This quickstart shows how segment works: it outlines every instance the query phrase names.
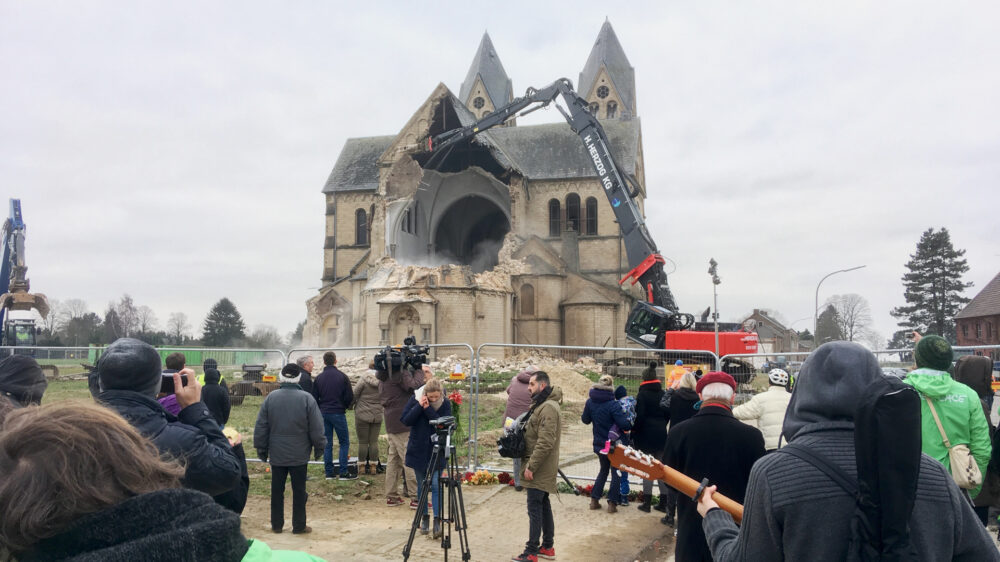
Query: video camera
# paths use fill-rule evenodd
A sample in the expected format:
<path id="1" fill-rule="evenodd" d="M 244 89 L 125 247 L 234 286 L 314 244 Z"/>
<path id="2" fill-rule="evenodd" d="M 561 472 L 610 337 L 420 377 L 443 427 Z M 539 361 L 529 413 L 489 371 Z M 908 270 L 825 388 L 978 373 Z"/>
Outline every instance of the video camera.
<path id="1" fill-rule="evenodd" d="M 429 424 L 435 429 L 437 433 L 450 433 L 456 426 L 456 418 L 453 416 L 444 416 L 429 421 Z"/>
<path id="2" fill-rule="evenodd" d="M 388 346 L 374 356 L 374 364 L 376 371 L 395 372 L 401 371 L 403 367 L 408 365 L 414 370 L 419 370 L 426 362 L 430 347 L 426 345 L 417 345 L 415 337 L 409 336 L 404 339 L 403 345 L 392 347 Z"/>

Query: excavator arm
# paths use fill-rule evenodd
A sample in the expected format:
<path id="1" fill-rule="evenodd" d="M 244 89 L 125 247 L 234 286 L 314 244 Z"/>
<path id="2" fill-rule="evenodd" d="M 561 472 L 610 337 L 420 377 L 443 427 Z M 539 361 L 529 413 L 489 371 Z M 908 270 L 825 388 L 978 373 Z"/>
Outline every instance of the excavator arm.
<path id="1" fill-rule="evenodd" d="M 0 256 L 0 325 L 3 329 L 2 341 L 3 345 L 13 345 L 22 341 L 33 341 L 33 320 L 10 320 L 7 313 L 12 310 L 29 311 L 35 308 L 44 318 L 50 313 L 47 298 L 41 294 L 31 294 L 29 281 L 26 275 L 27 268 L 25 264 L 25 227 L 22 217 L 20 199 L 10 199 L 10 216 L 3 222 Z"/>
<path id="2" fill-rule="evenodd" d="M 691 314 L 679 314 L 668 284 L 663 265 L 665 261 L 658 251 L 636 202 L 638 187 L 634 181 L 627 181 L 610 152 L 608 139 L 598 119 L 590 112 L 586 101 L 576 93 L 570 80 L 563 78 L 541 89 L 529 88 L 524 96 L 513 100 L 473 124 L 444 132 L 427 140 L 427 149 L 433 153 L 428 166 L 440 155 L 446 155 L 452 147 L 486 130 L 505 123 L 516 116 L 522 116 L 548 106 L 560 96 L 566 108 L 555 105 L 574 132 L 579 135 L 615 215 L 623 236 L 628 262 L 633 269 L 619 282 L 641 283 L 648 302 L 638 302 L 630 314 L 626 330 L 628 338 L 647 347 L 662 348 L 664 331 L 689 329 L 695 319 Z"/>

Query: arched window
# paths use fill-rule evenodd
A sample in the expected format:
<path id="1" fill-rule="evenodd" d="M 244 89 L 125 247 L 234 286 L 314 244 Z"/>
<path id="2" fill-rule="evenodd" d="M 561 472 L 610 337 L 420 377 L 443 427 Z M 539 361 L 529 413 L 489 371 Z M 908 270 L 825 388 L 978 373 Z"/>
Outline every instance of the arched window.
<path id="1" fill-rule="evenodd" d="M 364 209 L 357 209 L 355 214 L 356 220 L 356 239 L 355 244 L 361 246 L 368 245 L 368 229 L 367 224 L 368 222 L 366 213 Z"/>
<path id="2" fill-rule="evenodd" d="M 549 214 L 549 237 L 558 237 L 561 233 L 561 212 L 559 199 L 551 199 L 548 204 Z"/>
<path id="3" fill-rule="evenodd" d="M 585 218 L 586 220 L 584 233 L 588 235 L 596 235 L 598 230 L 598 219 L 597 215 L 598 211 L 598 206 L 597 199 L 593 197 L 588 197 L 585 204 Z"/>
<path id="4" fill-rule="evenodd" d="M 521 316 L 533 316 L 535 307 L 534 289 L 532 285 L 528 284 L 524 284 L 521 288 L 520 299 L 520 312 Z"/>
<path id="5" fill-rule="evenodd" d="M 608 119 L 611 119 L 615 118 L 617 107 L 617 103 L 614 101 L 609 101 L 607 104 L 606 114 Z"/>
<path id="6" fill-rule="evenodd" d="M 566 228 L 579 232 L 580 230 L 580 196 L 574 193 L 569 193 L 566 198 Z"/>
<path id="7" fill-rule="evenodd" d="M 589 105 L 589 109 L 592 115 L 597 116 L 599 112 L 599 104 L 596 102 L 591 102 Z"/>

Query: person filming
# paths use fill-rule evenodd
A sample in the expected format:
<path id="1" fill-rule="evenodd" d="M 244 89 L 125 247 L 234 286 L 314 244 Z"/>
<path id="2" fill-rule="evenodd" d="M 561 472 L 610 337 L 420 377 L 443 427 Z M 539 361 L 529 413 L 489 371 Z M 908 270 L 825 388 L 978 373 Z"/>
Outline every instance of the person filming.
<path id="1" fill-rule="evenodd" d="M 452 415 L 450 400 L 445 399 L 441 381 L 431 377 L 423 387 L 423 392 L 419 398 L 412 396 L 405 405 L 401 419 L 402 423 L 410 427 L 409 439 L 406 452 L 405 465 L 413 469 L 418 483 L 417 500 L 423 497 L 425 481 L 428 471 L 434 471 L 431 480 L 431 501 L 434 517 L 433 538 L 439 538 L 441 534 L 439 480 L 440 472 L 445 466 L 444 455 L 439 456 L 438 466 L 429 467 L 434 444 L 431 437 L 436 434 L 429 421 L 442 417 Z M 425 513 L 422 518 L 420 529 L 422 534 L 428 534 L 429 515 Z M 418 509 L 425 507 L 418 505 Z"/>

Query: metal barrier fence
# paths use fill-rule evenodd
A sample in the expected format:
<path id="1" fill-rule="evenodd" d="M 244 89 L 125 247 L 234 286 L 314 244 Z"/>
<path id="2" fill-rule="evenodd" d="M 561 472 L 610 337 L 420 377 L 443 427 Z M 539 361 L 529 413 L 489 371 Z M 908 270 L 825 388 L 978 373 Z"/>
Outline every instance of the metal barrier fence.
<path id="1" fill-rule="evenodd" d="M 572 411 L 577 419 L 593 385 L 604 373 L 613 376 L 615 386 L 622 385 L 633 398 L 642 380 L 643 371 L 655 361 L 658 379 L 663 380 L 679 359 L 687 370 L 714 370 L 720 361 L 714 353 L 686 350 L 655 350 L 643 348 L 621 348 L 485 343 L 476 350 L 475 426 L 476 446 L 473 452 L 473 467 L 494 470 L 510 471 L 509 459 L 502 459 L 493 451 L 480 450 L 480 441 L 491 443 L 502 433 L 507 388 L 513 377 L 530 364 L 548 373 L 554 386 L 560 387 L 563 393 L 564 411 Z M 566 473 L 582 473 L 569 478 L 592 481 L 597 473 L 597 458 L 594 453 L 592 426 L 568 420 L 563 426 L 560 447 L 560 463 Z"/>

